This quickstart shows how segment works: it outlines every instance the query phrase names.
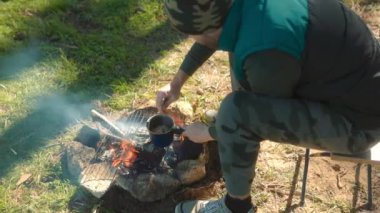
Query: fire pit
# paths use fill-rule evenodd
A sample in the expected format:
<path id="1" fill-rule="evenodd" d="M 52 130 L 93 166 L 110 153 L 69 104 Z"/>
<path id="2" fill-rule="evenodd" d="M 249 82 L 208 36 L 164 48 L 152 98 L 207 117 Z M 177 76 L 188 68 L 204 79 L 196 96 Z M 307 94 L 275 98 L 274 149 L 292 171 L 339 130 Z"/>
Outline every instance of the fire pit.
<path id="1" fill-rule="evenodd" d="M 105 116 L 94 110 L 92 112 L 93 118 L 93 122 L 89 123 L 82 128 L 75 140 L 68 145 L 66 149 L 66 158 L 67 166 L 71 175 L 76 178 L 81 185 L 96 197 L 101 198 L 112 185 L 116 185 L 128 191 L 132 196 L 141 201 L 153 201 L 162 199 L 177 189 L 184 184 L 189 184 L 202 179 L 205 175 L 206 156 L 202 144 L 197 144 L 183 137 L 179 134 L 174 134 L 173 141 L 168 143 L 171 145 L 165 147 L 155 146 L 152 142 L 146 124 L 148 119 L 152 116 L 157 114 L 157 109 L 153 107 L 140 109 L 112 121 Z M 169 116 L 173 119 L 176 126 L 183 127 L 184 123 L 179 113 L 170 113 Z"/>

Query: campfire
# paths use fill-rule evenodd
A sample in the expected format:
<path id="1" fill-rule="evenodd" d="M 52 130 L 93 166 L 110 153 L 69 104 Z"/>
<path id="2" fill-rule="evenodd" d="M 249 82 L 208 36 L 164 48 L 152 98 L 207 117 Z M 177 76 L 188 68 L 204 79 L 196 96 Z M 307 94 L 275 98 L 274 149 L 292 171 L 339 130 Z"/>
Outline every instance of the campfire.
<path id="1" fill-rule="evenodd" d="M 157 109 L 152 107 L 137 110 L 116 120 L 112 121 L 100 113 L 94 110 L 92 112 L 93 122 L 83 127 L 76 139 L 75 146 L 68 146 L 66 153 L 68 166 L 78 177 L 80 184 L 95 196 L 99 198 L 114 184 L 130 192 L 132 196 L 142 201 L 152 201 L 161 199 L 178 188 L 182 184 L 188 184 L 196 181 L 204 177 L 205 173 L 205 158 L 203 146 L 192 142 L 178 134 L 174 135 L 173 141 L 169 142 L 170 145 L 165 147 L 156 146 L 152 142 L 146 125 L 149 118 L 157 114 Z M 174 113 L 169 114 L 176 126 L 183 127 L 184 123 L 178 114 Z"/>
<path id="2" fill-rule="evenodd" d="M 123 168 L 128 169 L 132 167 L 136 159 L 139 152 L 138 151 L 133 145 L 130 141 L 123 140 L 122 142 L 115 146 L 111 146 L 110 151 L 113 157 L 112 162 L 112 166 L 119 169 Z"/>

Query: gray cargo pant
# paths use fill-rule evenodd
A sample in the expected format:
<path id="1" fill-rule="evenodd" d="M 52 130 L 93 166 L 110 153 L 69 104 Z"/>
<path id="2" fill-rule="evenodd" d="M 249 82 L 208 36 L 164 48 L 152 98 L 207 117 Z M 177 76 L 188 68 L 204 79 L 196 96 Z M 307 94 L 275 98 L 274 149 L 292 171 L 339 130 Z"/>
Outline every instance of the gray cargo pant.
<path id="1" fill-rule="evenodd" d="M 215 126 L 217 136 L 220 159 L 227 190 L 229 194 L 236 196 L 244 196 L 250 194 L 250 186 L 255 174 L 254 170 L 260 146 L 261 141 L 266 140 L 340 153 L 355 153 L 364 151 L 376 143 L 380 136 L 380 131 L 366 131 L 354 129 L 349 121 L 343 116 L 327 105 L 315 102 L 294 99 L 274 98 L 267 96 L 261 96 L 248 91 L 239 90 L 236 81 L 232 80 L 234 91 L 225 97 L 221 104 L 217 117 Z"/>

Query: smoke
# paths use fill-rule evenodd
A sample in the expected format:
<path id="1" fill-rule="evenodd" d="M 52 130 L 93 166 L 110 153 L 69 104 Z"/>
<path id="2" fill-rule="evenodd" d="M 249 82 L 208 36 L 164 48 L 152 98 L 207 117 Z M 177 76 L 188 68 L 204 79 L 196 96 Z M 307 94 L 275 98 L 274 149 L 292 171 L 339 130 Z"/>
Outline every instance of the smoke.
<path id="1" fill-rule="evenodd" d="M 35 108 L 43 114 L 46 114 L 49 118 L 47 119 L 53 123 L 69 124 L 82 119 L 86 117 L 89 117 L 91 108 L 91 104 L 84 98 L 78 95 L 72 94 L 67 95 L 65 94 L 55 94 L 53 95 L 39 98 L 38 103 Z"/>
<path id="2" fill-rule="evenodd" d="M 8 144 L 0 144 L 1 145 L 5 145 L 12 148 L 17 151 L 29 151 L 46 144 L 50 140 L 55 138 L 67 130 L 71 126 L 79 121 L 90 117 L 91 104 L 85 99 L 77 95 L 53 94 L 55 95 L 45 96 L 38 98 L 35 105 L 27 116 L 17 122 L 8 129 L 5 132 L 2 136 Z"/>
<path id="3" fill-rule="evenodd" d="M 30 112 L 26 116 L 15 123 L 6 130 L 3 135 L 0 135 L 0 155 L 2 160 L 0 162 L 0 178 L 10 170 L 13 166 L 32 155 L 37 150 L 45 146 L 50 142 L 54 141 L 67 132 L 67 130 L 79 121 L 90 117 L 91 103 L 90 105 L 89 100 L 77 95 L 54 94 L 54 95 L 40 97 L 32 108 Z"/>
<path id="4" fill-rule="evenodd" d="M 37 63 L 40 58 L 41 54 L 40 49 L 37 44 L 38 43 L 34 42 L 28 46 L 24 48 L 20 49 L 17 50 L 8 55 L 0 56 L 0 78 L 10 78 L 32 66 Z"/>

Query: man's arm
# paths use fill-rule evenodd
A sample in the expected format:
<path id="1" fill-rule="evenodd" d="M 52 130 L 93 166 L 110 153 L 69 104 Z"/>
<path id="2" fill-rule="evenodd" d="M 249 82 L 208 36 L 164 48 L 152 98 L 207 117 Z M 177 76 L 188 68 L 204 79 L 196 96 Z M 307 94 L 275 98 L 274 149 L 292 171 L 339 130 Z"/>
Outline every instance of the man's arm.
<path id="1" fill-rule="evenodd" d="M 195 42 L 185 57 L 185 58 L 180 67 L 180 69 L 188 75 L 190 76 L 212 55 L 215 51 L 215 50 L 197 42 Z"/>
<path id="2" fill-rule="evenodd" d="M 193 45 L 186 56 L 180 67 L 178 71 L 171 82 L 167 85 L 162 88 L 157 92 L 156 99 L 156 105 L 159 111 L 163 112 L 168 106 L 179 98 L 181 88 L 190 76 L 215 52 L 216 51 L 200 43 L 196 42 Z"/>

